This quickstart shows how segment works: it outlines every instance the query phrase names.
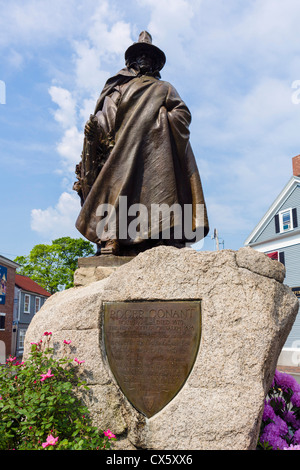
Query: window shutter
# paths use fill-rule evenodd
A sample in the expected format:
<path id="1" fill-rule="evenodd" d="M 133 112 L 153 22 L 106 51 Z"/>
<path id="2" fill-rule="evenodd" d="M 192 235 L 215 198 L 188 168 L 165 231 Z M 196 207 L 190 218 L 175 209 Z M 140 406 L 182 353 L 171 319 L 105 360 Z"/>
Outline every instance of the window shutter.
<path id="1" fill-rule="evenodd" d="M 284 266 L 285 264 L 285 256 L 284 252 L 280 252 L 279 255 L 279 260 Z"/>
<path id="2" fill-rule="evenodd" d="M 297 208 L 293 208 L 292 210 L 293 224 L 293 228 L 297 228 L 298 226 L 297 210 Z"/>
<path id="3" fill-rule="evenodd" d="M 279 225 L 279 216 L 277 213 L 275 216 L 275 232 L 278 233 L 279 233 L 280 230 Z"/>

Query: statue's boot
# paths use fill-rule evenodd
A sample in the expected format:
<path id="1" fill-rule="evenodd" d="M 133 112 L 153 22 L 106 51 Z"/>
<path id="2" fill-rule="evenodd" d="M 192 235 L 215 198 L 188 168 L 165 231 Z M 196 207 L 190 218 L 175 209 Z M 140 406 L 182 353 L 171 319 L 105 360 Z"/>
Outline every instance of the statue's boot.
<path id="1" fill-rule="evenodd" d="M 106 254 L 110 254 L 117 255 L 119 252 L 119 244 L 118 240 L 110 240 L 106 242 L 104 247 L 101 247 L 101 255 Z"/>

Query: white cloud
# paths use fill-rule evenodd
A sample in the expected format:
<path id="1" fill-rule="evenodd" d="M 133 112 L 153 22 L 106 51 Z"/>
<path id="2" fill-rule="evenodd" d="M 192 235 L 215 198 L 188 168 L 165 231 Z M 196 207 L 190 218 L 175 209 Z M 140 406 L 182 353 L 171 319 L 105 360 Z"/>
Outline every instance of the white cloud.
<path id="1" fill-rule="evenodd" d="M 132 43 L 130 36 L 130 24 L 118 19 L 118 14 L 111 7 L 107 1 L 102 1 L 96 5 L 90 19 L 89 25 L 83 38 L 73 37 L 70 43 L 73 49 L 72 64 L 74 69 L 69 72 L 74 74 L 71 83 L 72 88 L 67 88 L 60 86 L 50 86 L 49 91 L 52 100 L 58 107 L 53 113 L 55 120 L 61 125 L 62 135 L 56 147 L 61 159 L 61 168 L 56 169 L 56 173 L 62 175 L 62 183 L 66 188 L 75 178 L 75 165 L 79 162 L 83 144 L 83 127 L 85 122 L 93 112 L 97 98 L 110 74 L 106 69 L 114 57 L 118 57 L 123 62 L 120 68 L 124 66 L 124 48 Z M 71 220 L 74 226 L 75 211 L 78 213 L 78 196 L 64 192 L 61 196 L 56 207 L 44 210 L 35 208 L 32 212 L 32 229 L 44 234 L 50 231 L 57 231 L 59 226 L 64 230 L 70 230 Z"/>
<path id="2" fill-rule="evenodd" d="M 21 69 L 24 63 L 24 58 L 22 54 L 13 49 L 11 49 L 7 58 L 9 64 L 14 68 L 18 70 L 19 69 Z"/>
<path id="3" fill-rule="evenodd" d="M 203 171 L 205 186 L 208 190 L 207 195 L 208 212 L 211 223 L 219 229 L 221 233 L 227 232 L 229 237 L 233 237 L 237 233 L 244 232 L 240 243 L 242 244 L 247 235 L 258 222 L 291 176 L 292 172 L 291 158 L 299 152 L 298 130 L 300 122 L 300 107 L 293 104 L 291 99 L 293 91 L 289 82 L 278 78 L 263 77 L 244 92 L 223 99 L 220 92 L 220 102 L 215 101 L 210 108 L 208 102 L 205 109 L 195 113 L 193 129 L 199 129 L 197 143 L 204 148 L 199 166 Z M 209 149 L 210 160 L 206 160 L 205 149 Z"/>
<path id="4" fill-rule="evenodd" d="M 299 153 L 299 142 L 300 106 L 292 103 L 292 82 L 300 78 L 300 60 L 297 52 L 297 25 L 300 19 L 300 2 L 289 0 L 285 3 L 266 0 L 240 4 L 232 1 L 222 2 L 217 1 L 209 3 L 203 2 L 191 24 L 194 28 L 194 20 L 198 21 L 198 33 L 187 49 L 194 67 L 185 71 L 186 89 L 193 111 L 191 139 L 203 173 L 207 199 L 209 217 L 213 225 L 228 232 L 233 238 L 237 232 L 244 231 L 244 241 L 248 227 L 249 233 L 292 175 L 291 158 Z"/>
<path id="5" fill-rule="evenodd" d="M 49 90 L 52 101 L 58 105 L 58 108 L 53 113 L 56 121 L 62 126 L 63 134 L 61 139 L 57 145 L 57 151 L 61 158 L 62 168 L 67 174 L 67 176 L 74 175 L 75 165 L 79 162 L 83 143 L 83 132 L 79 130 L 76 124 L 78 118 L 77 113 L 78 111 L 76 101 L 72 96 L 70 91 L 60 87 L 52 86 Z M 59 172 L 60 169 L 55 170 Z"/>
<path id="6" fill-rule="evenodd" d="M 114 16 L 114 12 L 109 7 L 107 2 L 102 2 L 97 8 L 91 20 L 91 24 L 87 32 L 87 37 L 83 40 L 73 41 L 74 53 L 73 59 L 75 64 L 75 78 L 77 87 L 83 90 L 90 95 L 101 91 L 104 84 L 110 75 L 109 69 L 111 64 L 117 58 L 120 62 L 120 68 L 124 67 L 124 54 L 125 50 L 132 42 L 130 34 L 131 30 L 130 24 L 119 20 L 116 12 L 115 15 L 115 22 L 111 24 L 111 20 Z"/>
<path id="7" fill-rule="evenodd" d="M 285 2 L 270 0 L 264 0 L 263 2 L 256 0 L 250 8 L 246 8 L 243 17 L 243 21 L 236 23 L 236 33 L 239 37 L 243 38 L 243 42 L 253 46 L 253 40 L 260 44 L 264 51 L 268 50 L 273 55 L 277 52 L 277 56 L 286 52 L 287 44 L 291 52 L 298 49 L 297 42 L 294 42 L 298 34 L 297 32 L 298 28 L 300 15 L 299 2 L 296 0 L 285 0 Z"/>
<path id="8" fill-rule="evenodd" d="M 167 38 L 171 41 L 172 37 L 170 33 L 172 31 L 174 37 L 182 36 L 183 32 L 187 36 L 192 35 L 191 31 L 186 30 L 190 25 L 191 20 L 202 2 L 202 0 L 195 0 L 192 2 L 188 0 L 172 0 L 172 3 L 168 0 L 161 0 L 158 2 L 155 0 L 140 0 L 140 3 L 149 7 L 150 7 L 151 17 L 150 21 L 148 25 L 151 30 L 151 34 L 159 35 L 160 37 Z"/>
<path id="9" fill-rule="evenodd" d="M 284 38 L 295 43 L 296 34 L 295 21 L 299 17 L 300 9 L 295 1 L 289 0 L 287 4 L 279 4 L 269 1 L 236 6 L 234 1 L 223 2 L 216 0 L 213 4 L 201 1 L 177 0 L 171 1 L 139 0 L 138 4 L 148 10 L 147 24 L 142 26 L 152 34 L 154 43 L 163 49 L 167 56 L 167 67 L 162 74 L 183 86 L 177 91 L 188 94 L 192 83 L 191 105 L 194 109 L 191 139 L 200 151 L 199 169 L 208 192 L 208 203 L 209 217 L 225 230 L 234 231 L 247 227 L 256 216 L 254 208 L 262 208 L 268 203 L 270 191 L 275 182 L 280 185 L 280 176 L 274 175 L 271 181 L 266 180 L 271 158 L 279 168 L 286 166 L 286 160 L 283 156 L 289 142 L 291 151 L 297 140 L 298 110 L 291 102 L 291 92 L 287 68 L 283 74 L 273 69 L 282 61 L 287 64 L 287 56 L 292 56 L 295 45 L 290 47 Z M 123 60 L 124 51 L 136 38 L 131 39 L 131 32 L 137 26 L 123 21 L 114 8 L 112 16 L 109 3 L 105 1 L 97 5 L 91 19 L 91 24 L 84 38 L 73 42 L 74 53 L 73 60 L 75 67 L 74 82 L 78 100 L 77 118 L 86 119 L 93 110 L 96 98 L 109 74 L 110 62 L 119 58 Z M 69 126 L 57 148 L 66 166 L 71 172 L 81 152 L 82 144 L 80 133 L 76 127 Z M 58 98 L 57 103 L 61 108 L 56 118 L 71 110 Z M 213 152 L 216 158 L 208 157 Z M 110 21 L 111 16 L 115 17 L 114 22 Z"/>
<path id="10" fill-rule="evenodd" d="M 75 52 L 74 56 L 75 70 L 75 78 L 76 86 L 87 93 L 99 92 L 101 86 L 109 76 L 108 72 L 101 69 L 101 63 L 99 54 L 95 48 L 91 47 L 88 41 L 79 42 L 77 40 L 74 44 Z"/>
<path id="11" fill-rule="evenodd" d="M 61 141 L 58 143 L 57 148 L 58 153 L 62 156 L 62 162 L 65 169 L 67 171 L 74 174 L 75 169 L 75 165 L 79 162 L 82 149 L 83 145 L 83 134 L 78 130 L 76 126 L 73 126 L 65 131 Z"/>
<path id="12" fill-rule="evenodd" d="M 189 68 L 193 66 L 193 57 L 189 54 L 191 41 L 198 41 L 198 31 L 194 28 L 193 21 L 203 0 L 193 0 L 192 2 L 188 0 L 162 0 L 158 1 L 154 0 L 140 0 L 140 4 L 149 8 L 150 12 L 150 19 L 146 28 L 152 36 L 153 43 L 162 49 L 166 53 L 167 63 L 170 73 L 180 73 L 179 67 Z"/>
<path id="13" fill-rule="evenodd" d="M 108 27 L 107 18 L 111 17 L 112 12 L 107 12 L 105 16 L 101 13 L 97 12 L 93 17 L 93 23 L 88 32 L 88 35 L 91 42 L 101 56 L 106 56 L 107 60 L 112 54 L 114 55 L 123 56 L 126 48 L 132 44 L 131 35 L 131 24 L 116 19 L 116 22 L 112 24 L 110 28 Z"/>
<path id="14" fill-rule="evenodd" d="M 51 97 L 53 102 L 57 104 L 59 107 L 54 113 L 55 120 L 61 124 L 63 128 L 73 127 L 76 123 L 76 102 L 71 93 L 67 90 L 63 88 L 55 86 L 50 86 L 49 93 Z"/>
<path id="15" fill-rule="evenodd" d="M 219 196 L 214 198 L 208 198 L 207 202 L 209 206 L 210 210 L 210 218 L 212 222 L 216 224 L 216 227 L 220 230 L 224 232 L 242 230 L 248 227 L 249 222 L 246 211 L 244 211 L 244 216 L 240 213 L 239 204 L 238 200 L 229 205 L 225 202 L 224 204 Z M 212 225 L 210 232 L 212 232 L 214 227 Z"/>
<path id="16" fill-rule="evenodd" d="M 15 0 L 11 2 L 0 0 L 0 9 L 1 13 L 0 22 L 0 46 L 4 46 L 8 44 L 24 45 L 38 47 L 53 43 L 59 39 L 65 39 L 70 38 L 75 34 L 80 34 L 87 29 L 89 22 L 89 17 L 95 8 L 93 0 L 85 0 L 84 2 L 76 0 L 51 0 L 51 2 L 43 0 Z"/>
<path id="17" fill-rule="evenodd" d="M 217 111 L 222 117 L 222 125 L 218 138 L 220 144 L 228 146 L 236 145 L 241 146 L 244 142 L 247 146 L 251 145 L 253 149 L 260 145 L 264 146 L 268 145 L 272 146 L 276 140 L 276 147 L 280 143 L 286 144 L 287 140 L 286 129 L 286 123 L 289 122 L 290 128 L 290 139 L 295 141 L 297 137 L 294 133 L 294 129 L 293 122 L 296 123 L 299 115 L 297 107 L 292 103 L 292 90 L 290 82 L 282 79 L 267 77 L 263 77 L 242 93 L 233 94 L 225 100 L 221 99 L 222 91 L 219 91 L 219 102 Z M 215 105 L 213 105 L 213 109 L 211 125 L 214 121 L 217 128 L 219 117 L 216 113 Z M 200 111 L 199 115 L 203 121 L 205 117 Z"/>
<path id="18" fill-rule="evenodd" d="M 70 174 L 74 174 L 75 164 L 79 162 L 83 143 L 83 127 L 89 115 L 93 113 L 96 101 L 104 85 L 110 74 L 105 68 L 105 64 L 109 63 L 112 55 L 124 54 L 124 44 L 130 45 L 130 24 L 118 19 L 117 13 L 110 6 L 106 0 L 97 4 L 91 17 L 90 26 L 87 30 L 84 39 L 73 39 L 71 43 L 73 48 L 73 72 L 74 76 L 72 81 L 73 89 L 68 89 L 53 85 L 49 90 L 52 101 L 59 106 L 54 113 L 55 120 L 61 124 L 63 132 L 62 138 L 57 145 L 57 150 L 62 159 L 63 168 Z"/>
<path id="19" fill-rule="evenodd" d="M 45 238 L 49 239 L 61 236 L 78 236 L 78 233 L 74 226 L 76 220 L 80 210 L 80 204 L 77 194 L 72 194 L 65 192 L 60 196 L 58 203 L 55 207 L 49 207 L 45 210 L 39 209 L 33 209 L 31 213 L 31 226 L 32 230 L 38 233 Z"/>
<path id="20" fill-rule="evenodd" d="M 201 0 L 149 0 L 107 1 L 53 0 L 49 2 L 38 0 L 4 2 L 0 0 L 1 13 L 0 24 L 0 45 L 8 44 L 13 54 L 10 60 L 15 67 L 22 67 L 26 61 L 19 48 L 21 43 L 31 52 L 38 48 L 59 43 L 67 46 L 70 52 L 63 66 L 51 58 L 53 71 L 61 70 L 61 74 L 53 76 L 56 84 L 50 88 L 49 93 L 56 107 L 53 116 L 62 128 L 57 147 L 64 182 L 73 178 L 75 164 L 79 162 L 83 140 L 83 125 L 93 111 L 96 100 L 107 78 L 124 66 L 124 52 L 131 43 L 137 40 L 136 32 L 146 29 L 152 34 L 154 44 L 163 49 L 167 57 L 166 67 L 162 72 L 162 77 L 174 84 L 192 110 L 191 139 L 207 195 L 209 218 L 228 230 L 237 231 L 257 222 L 257 218 L 271 202 L 291 174 L 291 157 L 299 152 L 298 131 L 300 119 L 300 107 L 292 104 L 292 82 L 300 78 L 300 60 L 298 52 L 298 26 L 300 18 L 300 0 L 238 2 L 234 0 L 216 0 L 212 2 Z M 47 209 L 35 214 L 35 219 L 45 213 Z M 52 209 L 58 213 L 59 204 Z M 229 220 L 237 221 L 233 227 Z"/>
<path id="21" fill-rule="evenodd" d="M 79 116 L 82 121 L 82 123 L 85 123 L 89 118 L 91 113 L 92 114 L 93 114 L 95 106 L 96 103 L 99 96 L 99 93 L 95 93 L 93 97 L 85 99 L 83 99 L 79 113 Z"/>

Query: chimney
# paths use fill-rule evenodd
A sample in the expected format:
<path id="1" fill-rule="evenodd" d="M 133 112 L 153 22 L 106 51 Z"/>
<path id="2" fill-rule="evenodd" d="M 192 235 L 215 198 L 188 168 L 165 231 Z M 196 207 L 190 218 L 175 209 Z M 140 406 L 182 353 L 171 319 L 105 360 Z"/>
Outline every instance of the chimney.
<path id="1" fill-rule="evenodd" d="M 293 175 L 297 177 L 300 177 L 300 155 L 298 155 L 294 157 L 293 156 L 292 161 L 293 171 Z"/>

